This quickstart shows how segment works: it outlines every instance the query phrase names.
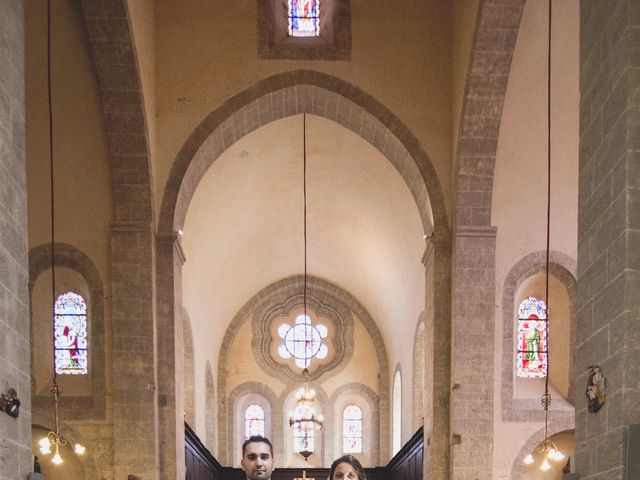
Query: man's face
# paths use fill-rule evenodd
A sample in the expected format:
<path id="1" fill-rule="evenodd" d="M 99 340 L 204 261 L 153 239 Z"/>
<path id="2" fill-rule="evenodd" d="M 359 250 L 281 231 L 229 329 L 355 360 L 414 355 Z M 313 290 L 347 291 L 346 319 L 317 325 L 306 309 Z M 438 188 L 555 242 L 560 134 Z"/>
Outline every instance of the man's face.
<path id="1" fill-rule="evenodd" d="M 269 480 L 273 470 L 273 458 L 268 444 L 261 442 L 253 442 L 248 444 L 247 443 L 241 462 L 241 467 L 245 472 L 248 480 Z"/>

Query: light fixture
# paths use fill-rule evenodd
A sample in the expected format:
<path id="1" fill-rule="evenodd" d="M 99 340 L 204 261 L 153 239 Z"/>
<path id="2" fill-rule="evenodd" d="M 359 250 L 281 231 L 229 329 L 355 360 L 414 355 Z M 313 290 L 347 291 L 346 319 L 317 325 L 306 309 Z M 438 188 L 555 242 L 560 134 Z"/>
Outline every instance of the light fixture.
<path id="1" fill-rule="evenodd" d="M 547 201 L 546 224 L 546 251 L 545 274 L 545 298 L 547 327 L 547 371 L 545 376 L 544 393 L 541 400 L 544 411 L 544 440 L 535 449 L 541 456 L 543 460 L 540 466 L 541 471 L 548 471 L 551 467 L 549 460 L 558 462 L 564 459 L 564 455 L 559 451 L 554 443 L 548 437 L 548 423 L 549 409 L 551 402 L 551 396 L 549 392 L 550 357 L 549 338 L 549 267 L 550 245 L 550 223 L 551 189 L 551 46 L 552 24 L 552 0 L 548 0 L 548 29 L 547 76 Z M 530 451 L 522 462 L 527 465 L 534 464 L 534 455 Z"/>
<path id="2" fill-rule="evenodd" d="M 47 1 L 47 76 L 48 94 L 49 138 L 50 182 L 51 233 L 51 272 L 52 294 L 52 320 L 56 315 L 55 306 L 56 302 L 55 265 L 55 198 L 54 165 L 53 134 L 53 122 L 51 68 L 51 0 Z M 40 451 L 43 455 L 49 455 L 53 448 L 54 454 L 50 461 L 56 465 L 62 464 L 63 460 L 60 454 L 60 447 L 66 446 L 68 442 L 59 432 L 59 409 L 60 389 L 57 382 L 57 372 L 55 366 L 55 350 L 54 348 L 53 363 L 53 386 L 50 392 L 53 400 L 54 408 L 54 430 L 49 432 L 39 441 Z M 77 443 L 74 450 L 78 454 L 84 454 L 86 448 Z M 52 334 L 55 339 L 55 321 Z"/>
<path id="3" fill-rule="evenodd" d="M 296 397 L 296 405 L 293 411 L 289 415 L 289 425 L 294 431 L 298 431 L 301 437 L 304 448 L 299 451 L 306 461 L 313 452 L 313 447 L 309 444 L 310 432 L 317 429 L 322 429 L 323 425 L 323 419 L 322 415 L 316 415 L 315 409 L 313 405 L 315 402 L 315 391 L 308 387 L 309 368 L 307 360 L 305 367 L 302 371 L 302 375 L 305 383 L 303 387 L 298 390 Z M 307 319 L 307 284 L 308 280 L 307 261 L 307 204 L 306 181 L 307 158 L 306 157 L 306 114 L 303 113 L 303 207 L 304 241 L 304 274 L 303 297 L 304 318 Z M 305 321 L 305 338 L 307 342 L 311 338 L 310 325 Z"/>

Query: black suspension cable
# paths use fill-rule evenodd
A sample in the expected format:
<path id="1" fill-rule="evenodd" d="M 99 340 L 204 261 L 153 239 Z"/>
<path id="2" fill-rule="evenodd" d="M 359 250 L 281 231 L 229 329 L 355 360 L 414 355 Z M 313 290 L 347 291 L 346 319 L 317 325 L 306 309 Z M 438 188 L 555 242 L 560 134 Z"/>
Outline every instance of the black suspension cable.
<path id="1" fill-rule="evenodd" d="M 54 344 L 53 353 L 53 382 L 55 387 L 57 379 L 55 352 L 55 309 L 56 299 L 55 254 L 55 205 L 54 172 L 54 153 L 52 99 L 52 86 L 51 63 L 52 53 L 51 30 L 52 26 L 51 15 L 51 0 L 48 0 L 47 7 L 47 70 L 48 104 L 49 153 L 50 167 L 50 193 L 51 251 L 51 270 L 52 292 L 52 301 L 53 317 L 52 336 Z"/>

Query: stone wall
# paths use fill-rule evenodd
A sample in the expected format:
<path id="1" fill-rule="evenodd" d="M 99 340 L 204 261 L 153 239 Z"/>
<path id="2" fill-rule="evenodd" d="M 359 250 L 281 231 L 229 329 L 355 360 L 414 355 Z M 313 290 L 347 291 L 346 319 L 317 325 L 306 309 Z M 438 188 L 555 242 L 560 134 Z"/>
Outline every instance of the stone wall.
<path id="1" fill-rule="evenodd" d="M 0 413 L 0 480 L 24 479 L 32 467 L 31 446 L 30 355 L 29 338 L 28 275 L 25 150 L 24 137 L 25 120 L 24 103 L 24 8 L 22 0 L 8 0 L 0 3 L 0 94 L 0 355 L 0 390 L 4 393 L 8 387 L 15 387 L 21 401 L 20 417 L 16 419 Z"/>
<path id="2" fill-rule="evenodd" d="M 630 425 L 640 421 L 640 376 L 638 370 L 640 362 L 640 194 L 640 4 L 635 0 L 621 0 L 616 2 L 581 1 L 581 71 L 578 284 L 576 391 L 583 391 L 587 381 L 587 366 L 596 364 L 600 365 L 607 379 L 607 404 L 597 413 L 589 413 L 583 396 L 576 401 L 576 447 L 575 469 L 582 479 L 601 479 L 614 480 L 626 478 L 625 465 L 628 460 L 624 442 Z"/>

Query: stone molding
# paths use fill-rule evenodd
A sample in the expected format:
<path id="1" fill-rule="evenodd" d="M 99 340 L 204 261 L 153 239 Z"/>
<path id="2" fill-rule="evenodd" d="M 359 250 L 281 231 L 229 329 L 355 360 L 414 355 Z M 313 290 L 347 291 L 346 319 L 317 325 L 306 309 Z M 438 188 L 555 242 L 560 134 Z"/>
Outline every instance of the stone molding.
<path id="1" fill-rule="evenodd" d="M 515 375 L 514 360 L 514 312 L 517 308 L 515 295 L 521 284 L 528 278 L 540 272 L 544 272 L 546 259 L 546 251 L 537 251 L 526 256 L 516 263 L 505 277 L 502 292 L 503 335 L 501 370 L 501 408 L 502 420 L 508 422 L 539 422 L 543 420 L 543 413 L 539 399 L 514 399 L 514 379 Z M 576 320 L 575 316 L 577 296 L 577 290 L 575 274 L 576 270 L 576 261 L 562 252 L 550 251 L 549 274 L 561 282 L 567 291 L 570 302 L 570 326 L 571 342 L 570 351 L 574 351 Z M 575 368 L 573 356 L 570 356 L 569 377 L 573 380 Z M 554 416 L 573 416 L 573 412 L 554 411 Z M 573 382 L 569 382 L 569 401 L 573 404 Z"/>
<path id="2" fill-rule="evenodd" d="M 205 405 L 204 409 L 205 419 L 205 444 L 211 452 L 215 452 L 216 448 L 216 417 L 215 388 L 212 370 L 210 362 L 207 359 L 205 366 Z"/>
<path id="3" fill-rule="evenodd" d="M 192 133 L 176 156 L 164 192 L 158 230 L 167 233 L 181 228 L 191 198 L 199 182 L 213 162 L 228 148 L 243 136 L 275 120 L 305 112 L 332 120 L 359 135 L 377 149 L 395 166 L 410 190 L 420 213 L 425 232 L 429 233 L 435 228 L 443 233 L 449 230 L 444 198 L 436 171 L 417 138 L 393 113 L 364 91 L 334 76 L 312 70 L 296 70 L 274 75 L 260 81 L 231 98 L 209 114 Z"/>
<path id="4" fill-rule="evenodd" d="M 503 106 L 509 74 L 525 0 L 493 0 L 480 2 L 470 60 L 470 65 L 465 88 L 463 105 L 458 134 L 456 158 L 456 200 L 455 223 L 459 228 L 464 225 L 477 226 L 489 226 L 491 219 L 492 191 L 495 162 Z"/>
<path id="5" fill-rule="evenodd" d="M 512 465 L 511 472 L 509 478 L 511 480 L 517 480 L 524 479 L 525 472 L 522 461 L 529 452 L 544 440 L 544 428 L 541 428 L 529 437 L 516 456 Z M 574 415 L 557 418 L 554 414 L 548 425 L 548 436 L 550 437 L 557 434 L 572 431 L 574 431 Z"/>
<path id="6" fill-rule="evenodd" d="M 227 376 L 230 348 L 237 332 L 243 323 L 249 319 L 256 305 L 269 295 L 269 291 L 280 291 L 283 287 L 288 285 L 295 289 L 303 280 L 303 276 L 298 275 L 277 281 L 256 294 L 241 308 L 229 325 L 223 337 L 218 364 L 218 384 L 217 388 L 218 408 L 218 434 L 220 453 L 221 458 L 229 458 L 229 442 L 232 442 L 231 436 L 233 431 L 228 429 Z M 360 320 L 371 336 L 376 351 L 380 374 L 379 378 L 380 404 L 379 412 L 380 434 L 379 445 L 387 445 L 388 439 L 389 377 L 386 350 L 382 336 L 376 324 L 364 307 L 349 293 L 337 286 L 315 277 L 308 277 L 308 283 L 322 285 L 322 289 L 338 299 L 350 309 Z M 262 356 L 257 356 L 256 360 L 260 365 Z M 286 383 L 292 383 L 288 379 Z M 276 420 L 274 416 L 274 425 Z"/>
<path id="7" fill-rule="evenodd" d="M 252 348 L 255 359 L 260 358 L 259 365 L 267 374 L 280 380 L 284 383 L 300 380 L 300 373 L 273 358 L 271 351 L 273 340 L 270 331 L 273 323 L 277 318 L 285 315 L 295 308 L 303 305 L 304 277 L 292 277 L 290 282 L 279 282 L 261 292 L 261 298 L 252 310 Z M 333 360 L 319 367 L 310 369 L 309 381 L 324 381 L 340 372 L 349 362 L 354 351 L 353 336 L 353 320 L 351 311 L 339 297 L 333 294 L 334 286 L 318 278 L 312 277 L 307 280 L 307 303 L 318 315 L 328 318 L 332 321 L 335 332 L 330 350 L 334 350 Z"/>
<path id="8" fill-rule="evenodd" d="M 412 382 L 413 389 L 412 394 L 412 420 L 413 430 L 415 431 L 420 427 L 424 425 L 424 392 L 426 368 L 423 368 L 427 365 L 422 365 L 422 373 L 419 368 L 418 359 L 422 359 L 426 362 L 426 354 L 425 350 L 426 342 L 426 333 L 425 314 L 424 310 L 419 316 L 414 335 L 413 349 Z"/>
<path id="9" fill-rule="evenodd" d="M 89 256 L 75 247 L 64 243 L 54 244 L 55 266 L 68 268 L 80 274 L 85 280 L 90 293 L 89 311 L 87 315 L 91 333 L 90 340 L 90 372 L 91 396 L 70 396 L 60 395 L 60 407 L 73 412 L 74 420 L 94 420 L 105 419 L 106 413 L 106 380 L 104 292 L 102 280 L 99 271 Z M 35 284 L 40 275 L 51 269 L 51 244 L 44 244 L 32 248 L 29 252 L 29 295 L 30 301 Z M 46 412 L 51 409 L 51 397 L 38 395 L 33 392 L 32 399 L 33 417 L 35 423 Z"/>
<path id="10" fill-rule="evenodd" d="M 363 402 L 367 402 L 370 412 L 370 418 L 369 422 L 371 431 L 371 435 L 369 439 L 370 445 L 369 449 L 363 448 L 365 455 L 368 451 L 372 467 L 380 464 L 379 425 L 373 419 L 379 418 L 380 414 L 379 409 L 379 397 L 369 386 L 356 382 L 351 382 L 342 385 L 333 392 L 328 401 L 327 411 L 325 415 L 325 438 L 334 439 L 339 438 L 334 428 L 341 427 L 341 422 L 340 413 L 337 409 L 342 398 L 347 395 L 354 394 L 359 396 Z M 341 448 L 336 448 L 334 452 L 334 458 L 330 458 L 328 450 L 325 453 L 325 465 L 330 465 L 335 458 L 343 453 Z M 363 422 L 367 420 L 365 415 Z M 341 445 L 340 441 L 335 445 Z"/>

